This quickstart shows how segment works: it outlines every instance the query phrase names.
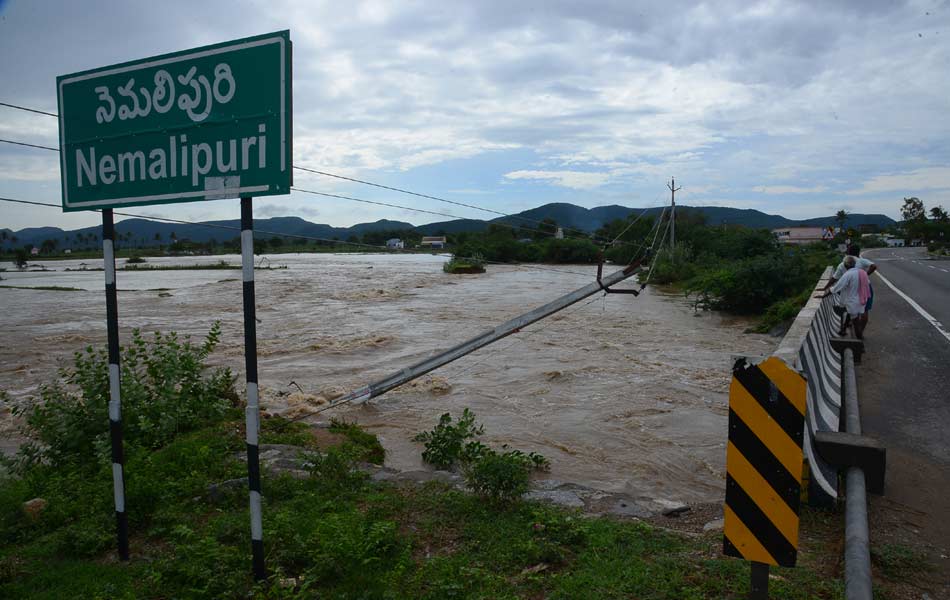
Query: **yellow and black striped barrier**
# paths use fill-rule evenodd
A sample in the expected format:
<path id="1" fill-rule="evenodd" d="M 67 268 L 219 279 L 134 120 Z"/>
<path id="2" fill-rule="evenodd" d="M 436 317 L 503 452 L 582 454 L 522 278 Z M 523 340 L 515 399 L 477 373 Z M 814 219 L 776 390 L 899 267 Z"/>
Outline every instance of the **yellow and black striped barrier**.
<path id="1" fill-rule="evenodd" d="M 806 380 L 800 373 L 790 368 L 779 358 L 771 357 L 761 363 L 751 365 L 741 358 L 734 366 L 729 398 L 729 428 L 727 450 L 727 483 L 724 511 L 724 554 L 767 565 L 794 566 L 797 558 L 800 497 L 803 466 L 803 441 L 806 405 Z"/>

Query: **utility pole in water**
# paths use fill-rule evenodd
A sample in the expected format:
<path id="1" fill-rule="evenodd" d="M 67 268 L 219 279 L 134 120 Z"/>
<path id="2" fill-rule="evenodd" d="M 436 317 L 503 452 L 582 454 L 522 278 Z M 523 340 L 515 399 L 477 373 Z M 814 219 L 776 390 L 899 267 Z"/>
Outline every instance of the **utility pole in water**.
<path id="1" fill-rule="evenodd" d="M 671 183 L 667 185 L 671 192 L 671 224 L 670 222 L 671 230 L 671 250 L 675 248 L 675 192 L 681 189 L 681 187 L 675 187 L 675 178 L 671 178 Z"/>

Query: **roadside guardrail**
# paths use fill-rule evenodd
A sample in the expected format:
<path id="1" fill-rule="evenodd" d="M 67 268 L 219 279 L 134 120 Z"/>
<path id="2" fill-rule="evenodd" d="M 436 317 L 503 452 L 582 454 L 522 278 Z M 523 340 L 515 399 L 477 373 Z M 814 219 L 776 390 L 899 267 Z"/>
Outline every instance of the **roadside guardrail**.
<path id="1" fill-rule="evenodd" d="M 843 491 L 845 498 L 845 594 L 847 600 L 872 600 L 872 593 L 866 492 L 883 493 L 886 451 L 878 442 L 862 435 L 855 364 L 860 362 L 863 346 L 862 340 L 838 336 L 841 318 L 836 310 L 834 296 L 819 297 L 833 271 L 829 266 L 821 276 L 812 295 L 791 326 L 774 354 L 804 374 L 807 380 L 805 432 L 803 448 L 807 467 L 807 482 L 803 482 L 809 504 L 823 506 L 835 505 Z M 844 490 L 838 483 L 844 480 Z"/>

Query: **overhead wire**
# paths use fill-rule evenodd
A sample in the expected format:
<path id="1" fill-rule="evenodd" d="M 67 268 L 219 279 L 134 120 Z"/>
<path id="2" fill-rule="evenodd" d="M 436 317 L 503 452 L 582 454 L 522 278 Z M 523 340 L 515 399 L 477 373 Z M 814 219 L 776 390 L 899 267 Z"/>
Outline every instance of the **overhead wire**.
<path id="1" fill-rule="evenodd" d="M 390 186 L 297 165 L 292 165 L 293 169 L 405 194 L 449 204 L 499 215 L 506 218 L 546 225 L 543 221 L 492 209 Z M 292 190 L 309 194 L 411 211 L 456 219 L 464 218 L 451 214 L 331 193 L 305 189 L 294 186 Z M 113 211 L 119 215 L 158 221 L 194 225 L 220 229 L 239 231 L 240 228 L 217 224 L 194 222 L 178 219 L 141 215 L 119 211 Z M 644 209 L 612 240 L 606 243 L 605 247 L 620 242 L 638 247 L 638 252 L 647 250 L 647 245 L 621 241 L 621 237 L 646 215 L 650 207 Z M 340 241 L 313 236 L 256 230 L 256 233 L 299 239 L 335 243 Z M 551 325 L 552 321 L 519 338 L 515 338 L 498 352 L 503 352 L 519 341 L 523 341 L 541 332 Z M 60 152 L 58 148 L 0 138 L 0 142 L 21 146 Z M 57 114 L 8 103 L 0 102 L 1 106 L 59 118 Z M 517 230 L 524 230 L 553 235 L 557 233 L 498 221 L 497 224 Z M 2 201 L 59 208 L 59 205 L 1 197 Z M 594 241 L 607 241 L 593 234 L 573 228 L 561 227 L 562 231 L 574 232 Z M 650 249 L 654 247 L 665 212 L 665 208 L 651 230 L 656 229 Z M 345 242 L 347 245 L 392 251 L 387 247 L 360 243 Z M 294 421 L 316 415 L 335 406 L 331 404 L 290 421 Z M 589 277 L 589 274 L 557 269 L 532 267 L 537 270 L 554 271 Z M 490 357 L 490 355 L 455 373 L 456 377 L 467 372 Z M 600 299 L 594 298 L 571 311 L 571 315 Z M 669 224 L 660 242 L 662 247 L 669 229 Z M 651 267 L 647 282 L 653 274 Z"/>
<path id="2" fill-rule="evenodd" d="M 541 225 L 545 225 L 544 221 L 520 215 L 515 215 L 492 209 L 472 204 L 460 202 L 392 186 L 389 186 L 299 165 L 292 165 L 293 169 L 365 185 L 463 207 L 499 215 L 505 218 L 516 219 Z M 596 242 L 606 241 L 595 234 L 574 228 L 566 227 L 561 227 L 562 231 L 577 233 Z M 57 114 L 12 104 L 0 102 L 0 105 L 59 118 Z M 380 203 L 380 205 L 428 213 L 458 219 L 465 218 L 454 215 L 399 206 Z M 513 228 L 542 233 L 549 235 L 556 235 L 557 231 L 547 231 L 535 228 L 513 225 L 508 223 L 500 222 L 502 224 Z M 44 146 L 37 146 L 6 140 L 0 140 L 10 143 L 58 151 L 58 149 Z M 631 242 L 620 242 L 624 244 L 637 245 Z M 618 237 L 609 243 L 614 243 L 618 242 Z M 641 216 L 646 213 L 648 209 L 644 209 Z M 340 197 L 349 200 L 352 198 Z"/>
<path id="3" fill-rule="evenodd" d="M 516 218 L 541 224 L 543 221 L 506 213 L 496 210 L 393 187 L 297 165 L 291 165 L 295 169 L 393 191 L 501 215 L 505 217 Z M 363 199 L 345 195 L 306 189 L 294 186 L 292 190 L 308 194 L 410 211 L 455 219 L 465 218 L 457 215 L 380 201 Z M 619 239 L 654 207 L 646 207 L 620 233 L 604 245 L 605 247 L 619 243 L 637 248 L 637 253 L 633 255 L 635 259 L 640 252 L 645 250 L 648 245 Z M 553 232 L 508 223 L 501 221 L 496 224 L 516 230 L 522 230 L 549 235 L 557 235 Z M 119 215 L 197 225 L 215 226 L 199 223 L 166 218 L 144 216 L 115 211 Z M 0 138 L 0 142 L 46 150 L 61 152 L 58 148 L 9 140 Z M 3 106 L 58 118 L 57 114 L 22 106 L 0 102 Z M 334 242 L 338 241 L 310 236 L 259 231 L 266 234 L 295 238 Z M 561 227 L 562 230 L 579 232 L 592 241 L 603 241 L 603 239 L 583 231 Z M 546 268 L 542 270 L 555 271 L 587 276 L 578 272 Z M 352 245 L 376 248 L 383 248 L 380 246 L 348 242 Z M 509 264 L 496 261 L 483 261 L 492 264 Z M 228 226 L 216 226 L 221 229 Z"/>
<path id="4" fill-rule="evenodd" d="M 39 114 L 46 115 L 57 118 L 60 116 L 57 114 L 37 109 L 22 106 L 4 102 L 0 102 L 0 106 L 3 106 L 11 108 L 30 112 Z"/>
<path id="5" fill-rule="evenodd" d="M 6 143 L 14 145 L 22 146 L 40 149 L 50 150 L 58 153 L 61 151 L 57 148 L 48 146 L 33 144 L 22 142 L 6 139 L 0 139 L 0 142 Z"/>
<path id="6" fill-rule="evenodd" d="M 455 219 L 463 219 L 464 217 L 448 213 L 379 201 L 369 200 L 344 195 L 304 189 L 292 185 L 291 190 L 304 193 L 368 204 L 410 211 Z M 557 232 L 550 232 L 521 225 L 515 225 L 503 222 L 499 222 L 495 224 L 518 231 L 525 231 L 554 236 Z M 46 146 L 31 144 L 0 138 L 0 142 L 60 152 L 58 148 Z"/>

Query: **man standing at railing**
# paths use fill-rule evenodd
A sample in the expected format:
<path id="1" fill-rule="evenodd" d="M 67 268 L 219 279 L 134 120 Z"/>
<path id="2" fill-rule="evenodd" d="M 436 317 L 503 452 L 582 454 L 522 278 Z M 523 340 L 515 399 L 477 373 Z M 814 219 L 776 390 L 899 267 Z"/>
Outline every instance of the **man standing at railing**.
<path id="1" fill-rule="evenodd" d="M 863 269 L 857 267 L 858 258 L 852 255 L 847 255 L 843 261 L 845 272 L 830 290 L 838 295 L 853 323 L 855 335 L 858 339 L 863 339 L 863 332 L 867 322 L 866 305 L 870 300 L 870 285 L 867 272 Z M 826 290 L 825 295 L 829 294 Z"/>
<path id="2" fill-rule="evenodd" d="M 869 276 L 877 270 L 876 264 L 872 261 L 860 256 L 861 248 L 855 245 L 849 245 L 846 251 L 846 255 L 856 258 L 856 266 L 865 271 Z M 836 268 L 832 277 L 824 288 L 825 292 L 843 277 L 846 271 L 844 259 Z M 869 318 L 869 313 L 873 305 L 874 292 L 869 279 L 869 297 L 864 310 L 864 324 L 862 328 L 866 328 Z M 848 322 L 848 318 L 842 320 L 841 327 L 839 331 L 839 335 L 844 335 Z"/>

